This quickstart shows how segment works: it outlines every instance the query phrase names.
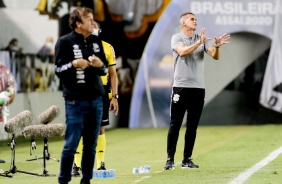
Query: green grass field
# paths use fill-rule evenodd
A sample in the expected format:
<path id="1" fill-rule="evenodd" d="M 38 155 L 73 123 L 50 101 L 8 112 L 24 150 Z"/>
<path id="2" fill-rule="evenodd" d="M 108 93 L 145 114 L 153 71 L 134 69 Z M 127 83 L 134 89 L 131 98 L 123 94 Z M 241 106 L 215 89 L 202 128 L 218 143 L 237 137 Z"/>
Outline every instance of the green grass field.
<path id="1" fill-rule="evenodd" d="M 166 160 L 166 143 L 167 129 L 111 129 L 106 132 L 107 144 L 105 161 L 107 169 L 116 169 L 116 177 L 111 179 L 93 179 L 90 183 L 105 184 L 131 184 L 135 183 L 146 184 L 181 184 L 185 183 L 198 184 L 227 184 L 245 170 L 253 166 L 262 160 L 275 150 L 282 146 L 282 125 L 261 125 L 259 126 L 200 126 L 198 129 L 198 134 L 193 156 L 193 161 L 201 167 L 198 169 L 181 169 L 181 163 L 183 151 L 183 143 L 185 128 L 181 129 L 175 160 L 175 169 L 168 171 L 162 170 Z M 38 161 L 25 161 L 36 157 L 34 156 L 42 157 L 43 147 L 43 140 L 36 140 L 37 148 L 34 155 L 30 155 L 30 142 L 18 136 L 16 147 L 16 155 L 15 164 L 19 170 L 42 174 L 43 168 Z M 51 160 L 46 160 L 46 168 L 50 174 L 55 174 L 56 176 L 41 177 L 24 174 L 19 172 L 12 174 L 13 178 L 0 177 L 0 184 L 28 184 L 32 183 L 47 184 L 56 184 L 59 171 L 59 162 Z M 282 156 L 280 155 L 267 165 L 256 172 L 244 183 L 248 184 L 278 184 L 282 183 Z M 0 158 L 6 160 L 6 163 L 0 164 L 0 168 L 6 171 L 10 169 L 11 150 L 7 143 L 10 141 L 2 141 L 0 148 Z M 49 151 L 52 157 L 59 159 L 63 145 L 63 138 L 49 138 Z M 151 165 L 151 172 L 148 174 L 132 174 L 133 167 L 138 167 L 143 165 Z M 72 178 L 71 184 L 78 184 L 81 178 Z M 39 160 L 43 163 L 43 159 Z"/>

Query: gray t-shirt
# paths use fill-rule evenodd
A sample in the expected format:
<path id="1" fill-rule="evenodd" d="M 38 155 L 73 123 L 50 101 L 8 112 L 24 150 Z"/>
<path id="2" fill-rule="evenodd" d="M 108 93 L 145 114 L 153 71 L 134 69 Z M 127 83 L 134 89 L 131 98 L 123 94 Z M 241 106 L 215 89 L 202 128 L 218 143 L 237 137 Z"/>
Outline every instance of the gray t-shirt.
<path id="1" fill-rule="evenodd" d="M 200 45 L 192 54 L 181 57 L 178 54 L 175 49 L 179 46 L 182 45 L 187 46 L 191 45 L 195 43 L 199 40 L 200 36 L 196 34 L 192 37 L 187 36 L 182 33 L 177 33 L 172 36 L 171 43 L 171 48 L 173 52 L 173 57 L 175 62 L 174 65 L 174 78 L 173 87 L 194 88 L 205 88 L 204 73 L 204 52 L 207 52 L 207 45 L 205 44 Z"/>

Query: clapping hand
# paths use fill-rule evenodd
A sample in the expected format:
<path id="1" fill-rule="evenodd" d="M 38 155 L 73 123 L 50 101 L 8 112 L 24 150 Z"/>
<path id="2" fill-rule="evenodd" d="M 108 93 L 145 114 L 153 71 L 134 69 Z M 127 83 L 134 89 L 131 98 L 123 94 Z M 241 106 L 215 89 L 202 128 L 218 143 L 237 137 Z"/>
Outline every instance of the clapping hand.
<path id="1" fill-rule="evenodd" d="M 205 34 L 206 33 L 206 29 L 204 27 L 202 30 L 201 28 L 200 37 L 200 43 L 203 44 L 201 43 L 206 43 L 207 41 L 213 39 L 211 38 L 207 38 Z"/>
<path id="2" fill-rule="evenodd" d="M 231 43 L 227 41 L 231 38 L 230 34 L 224 33 L 226 34 L 221 35 L 220 37 L 216 37 L 214 36 L 215 41 L 215 45 L 218 47 L 222 46 L 220 45 Z"/>

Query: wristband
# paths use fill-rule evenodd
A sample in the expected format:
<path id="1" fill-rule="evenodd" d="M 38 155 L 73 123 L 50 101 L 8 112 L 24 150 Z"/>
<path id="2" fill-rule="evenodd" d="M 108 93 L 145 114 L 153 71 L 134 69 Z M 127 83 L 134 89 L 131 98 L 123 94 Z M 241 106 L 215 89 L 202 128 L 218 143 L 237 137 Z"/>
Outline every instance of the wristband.
<path id="1" fill-rule="evenodd" d="M 214 45 L 215 48 L 220 48 L 220 46 L 218 46 Z"/>

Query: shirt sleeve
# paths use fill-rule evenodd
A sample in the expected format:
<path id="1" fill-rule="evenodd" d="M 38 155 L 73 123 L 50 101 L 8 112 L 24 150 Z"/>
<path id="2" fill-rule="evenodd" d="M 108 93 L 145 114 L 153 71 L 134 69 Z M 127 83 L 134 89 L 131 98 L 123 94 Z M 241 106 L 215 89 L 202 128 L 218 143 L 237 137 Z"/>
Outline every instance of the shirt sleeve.
<path id="1" fill-rule="evenodd" d="M 116 65 L 116 58 L 114 49 L 112 45 L 109 45 L 109 47 L 110 49 L 108 63 L 109 61 L 109 66 Z"/>
<path id="2" fill-rule="evenodd" d="M 59 39 L 56 44 L 55 49 L 55 72 L 58 77 L 61 78 L 63 75 L 68 73 L 68 71 L 74 70 L 74 66 L 73 68 L 72 63 L 73 57 L 71 53 L 73 53 L 72 52 L 68 50 L 68 46 L 66 41 L 62 39 Z"/>
<path id="3" fill-rule="evenodd" d="M 181 38 L 178 34 L 174 34 L 171 39 L 171 47 L 172 51 L 175 51 L 176 48 L 181 45 L 185 45 L 184 44 Z"/>
<path id="4" fill-rule="evenodd" d="M 204 45 L 204 51 L 207 53 L 209 47 L 213 46 L 214 42 L 214 40 L 211 40 L 207 41 Z"/>

